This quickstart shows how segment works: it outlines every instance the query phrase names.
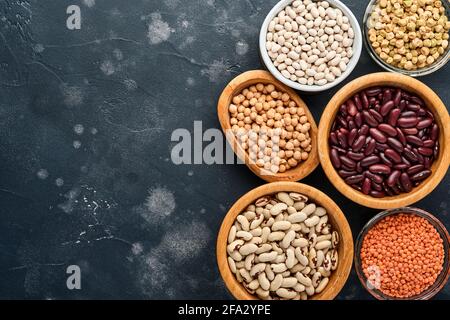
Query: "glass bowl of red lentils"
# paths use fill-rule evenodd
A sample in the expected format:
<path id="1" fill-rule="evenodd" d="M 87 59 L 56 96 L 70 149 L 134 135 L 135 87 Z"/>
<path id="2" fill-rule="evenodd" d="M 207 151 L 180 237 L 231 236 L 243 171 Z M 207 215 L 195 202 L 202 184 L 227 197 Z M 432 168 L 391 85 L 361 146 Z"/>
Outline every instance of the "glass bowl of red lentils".
<path id="1" fill-rule="evenodd" d="M 380 300 L 426 300 L 431 298 L 441 290 L 447 282 L 450 272 L 450 263 L 449 258 L 450 240 L 448 232 L 445 227 L 435 216 L 421 209 L 409 207 L 404 207 L 381 212 L 371 219 L 364 227 L 358 236 L 356 243 L 354 260 L 356 272 L 363 286 L 371 295 Z"/>

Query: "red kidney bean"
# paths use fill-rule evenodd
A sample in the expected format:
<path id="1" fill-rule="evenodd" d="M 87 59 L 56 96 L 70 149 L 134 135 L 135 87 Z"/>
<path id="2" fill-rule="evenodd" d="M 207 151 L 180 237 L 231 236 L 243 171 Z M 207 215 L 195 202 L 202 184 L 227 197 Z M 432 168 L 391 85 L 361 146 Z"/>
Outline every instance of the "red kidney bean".
<path id="1" fill-rule="evenodd" d="M 420 110 L 420 105 L 412 103 L 408 103 L 406 107 L 409 110 L 416 112 Z"/>
<path id="2" fill-rule="evenodd" d="M 421 108 L 417 111 L 417 115 L 421 116 L 425 116 L 427 115 L 427 111 L 425 109 Z"/>
<path id="3" fill-rule="evenodd" d="M 384 121 L 383 117 L 380 113 L 373 109 L 369 110 L 370 115 L 379 123 Z"/>
<path id="4" fill-rule="evenodd" d="M 351 159 L 346 156 L 340 156 L 341 164 L 342 164 L 348 167 L 349 168 L 354 169 L 356 167 L 356 163 L 355 161 Z"/>
<path id="5" fill-rule="evenodd" d="M 397 152 L 392 149 L 386 149 L 384 153 L 386 157 L 393 161 L 395 163 L 400 163 L 401 161 L 401 157 Z"/>
<path id="6" fill-rule="evenodd" d="M 396 164 L 392 167 L 395 169 L 400 170 L 405 170 L 409 168 L 411 164 L 403 163 L 404 162 Z M 404 159 L 401 160 L 404 161 Z"/>
<path id="7" fill-rule="evenodd" d="M 436 141 L 435 145 L 433 149 L 433 155 L 435 159 L 437 159 L 439 154 L 439 141 Z"/>
<path id="8" fill-rule="evenodd" d="M 433 148 L 435 144 L 436 143 L 432 140 L 428 139 L 429 140 L 424 140 L 423 143 L 423 147 L 429 148 Z"/>
<path id="9" fill-rule="evenodd" d="M 376 183 L 372 181 L 371 184 L 372 189 L 376 190 L 377 191 L 382 191 L 383 189 L 382 185 L 378 183 Z"/>
<path id="10" fill-rule="evenodd" d="M 391 160 L 390 160 L 386 157 L 384 153 L 379 153 L 380 158 L 382 162 L 383 163 L 388 166 L 391 167 L 394 165 Z"/>
<path id="11" fill-rule="evenodd" d="M 409 100 L 423 107 L 425 107 L 425 105 L 422 99 L 416 96 L 411 96 L 410 95 Z"/>
<path id="12" fill-rule="evenodd" d="M 403 156 L 402 157 L 402 162 L 408 166 L 409 168 L 411 166 L 411 162 L 408 160 Z"/>
<path id="13" fill-rule="evenodd" d="M 330 159 L 332 163 L 335 168 L 339 169 L 341 165 L 341 160 L 340 162 L 338 151 L 335 149 L 331 149 L 330 154 Z"/>
<path id="14" fill-rule="evenodd" d="M 432 163 L 432 159 L 429 157 L 425 157 L 424 160 L 424 164 L 423 164 L 426 169 L 430 169 Z"/>
<path id="15" fill-rule="evenodd" d="M 359 174 L 363 173 L 364 170 L 363 169 L 360 162 L 357 162 L 356 169 L 356 170 Z"/>
<path id="16" fill-rule="evenodd" d="M 431 129 L 430 139 L 434 140 L 435 141 L 436 141 L 439 135 L 439 128 L 437 124 L 434 124 Z"/>
<path id="17" fill-rule="evenodd" d="M 398 106 L 401 100 L 402 95 L 402 91 L 399 89 L 397 89 L 395 93 L 393 101 L 394 101 L 394 105 L 397 106 Z"/>
<path id="18" fill-rule="evenodd" d="M 416 136 L 411 135 L 407 135 L 405 138 L 407 142 L 413 145 L 417 146 L 421 146 L 423 145 L 423 141 L 419 138 Z"/>
<path id="19" fill-rule="evenodd" d="M 399 170 L 394 170 L 396 171 L 392 171 L 392 172 L 388 177 L 386 181 L 386 182 L 388 186 L 393 187 L 399 180 L 401 173 L 401 171 Z"/>
<path id="20" fill-rule="evenodd" d="M 381 88 L 377 87 L 372 87 L 374 88 L 366 89 L 365 91 L 366 95 L 370 97 L 374 97 L 381 93 Z"/>
<path id="21" fill-rule="evenodd" d="M 356 125 L 354 121 L 352 120 L 348 120 L 348 126 L 349 130 L 351 130 L 357 127 L 356 126 Z"/>
<path id="22" fill-rule="evenodd" d="M 342 146 L 343 148 L 347 148 L 348 146 L 347 142 L 347 138 L 346 134 L 342 133 L 343 132 L 338 132 L 337 137 L 338 140 L 341 147 Z"/>
<path id="23" fill-rule="evenodd" d="M 418 165 L 411 166 L 411 167 L 407 169 L 407 173 L 408 175 L 412 175 L 419 172 L 424 169 L 424 166 L 420 164 L 416 164 Z"/>
<path id="24" fill-rule="evenodd" d="M 411 181 L 415 182 L 424 180 L 430 176 L 431 175 L 431 171 L 429 170 L 424 170 L 420 172 L 415 174 L 410 177 Z"/>
<path id="25" fill-rule="evenodd" d="M 331 132 L 329 138 L 331 144 L 334 145 L 338 145 L 339 143 L 337 139 L 336 133 L 335 132 Z"/>
<path id="26" fill-rule="evenodd" d="M 417 135 L 419 138 L 423 140 L 427 138 L 426 134 L 427 135 L 426 129 L 423 129 L 419 131 Z"/>
<path id="27" fill-rule="evenodd" d="M 363 123 L 363 121 L 361 113 L 358 112 L 355 116 L 354 119 L 355 123 L 357 127 L 361 127 Z"/>
<path id="28" fill-rule="evenodd" d="M 359 111 L 360 111 L 364 108 L 363 107 L 359 94 L 358 93 L 354 95 L 353 99 L 356 106 Z"/>
<path id="29" fill-rule="evenodd" d="M 398 119 L 400 115 L 401 111 L 399 108 L 392 109 L 388 116 L 387 123 L 392 126 L 396 126 Z"/>
<path id="30" fill-rule="evenodd" d="M 406 100 L 410 100 L 410 96 L 411 97 L 408 92 L 404 91 L 402 91 L 402 97 Z"/>
<path id="31" fill-rule="evenodd" d="M 390 187 L 391 189 L 394 193 L 395 194 L 397 195 L 401 193 L 402 192 L 398 185 L 396 184 L 395 184 Z"/>
<path id="32" fill-rule="evenodd" d="M 412 184 L 410 179 L 407 173 L 402 173 L 400 177 L 400 182 L 402 187 L 405 192 L 410 192 L 412 189 Z"/>
<path id="33" fill-rule="evenodd" d="M 369 126 L 374 127 L 378 126 L 378 123 L 372 115 L 366 110 L 365 110 L 362 112 L 364 121 L 369 125 Z"/>
<path id="34" fill-rule="evenodd" d="M 355 139 L 358 134 L 358 129 L 354 128 L 349 132 L 349 133 L 347 137 L 347 142 L 349 146 L 353 146 L 352 145 Z"/>
<path id="35" fill-rule="evenodd" d="M 359 92 L 343 104 L 332 125 L 332 131 L 330 135 L 330 156 L 332 164 L 349 186 L 374 197 L 390 196 L 410 191 L 430 175 L 433 162 L 439 155 L 439 129 L 438 124 L 434 122 L 434 116 L 425 106 L 422 100 L 416 96 L 398 88 L 376 87 Z"/>
<path id="36" fill-rule="evenodd" d="M 386 116 L 395 106 L 395 102 L 393 100 L 389 100 L 391 101 L 388 101 L 381 106 L 380 113 L 382 116 Z"/>
<path id="37" fill-rule="evenodd" d="M 423 155 L 420 154 L 417 149 L 413 149 L 413 151 L 417 157 L 418 160 L 417 160 L 420 164 L 424 164 L 424 160 L 425 162 Z"/>
<path id="38" fill-rule="evenodd" d="M 433 120 L 429 118 L 424 120 L 419 121 L 419 123 L 417 125 L 417 129 L 419 129 L 419 130 L 430 126 L 431 124 L 432 126 Z"/>
<path id="39" fill-rule="evenodd" d="M 396 128 L 397 132 L 397 139 L 404 145 L 406 145 L 407 142 L 405 136 L 402 131 L 398 128 Z"/>
<path id="40" fill-rule="evenodd" d="M 367 156 L 371 155 L 375 150 L 376 145 L 376 141 L 374 139 L 370 139 L 370 141 L 368 142 L 364 151 L 364 155 Z"/>
<path id="41" fill-rule="evenodd" d="M 376 144 L 375 149 L 381 152 L 387 149 L 388 148 L 390 147 L 386 144 L 384 144 L 376 142 L 375 144 L 375 146 Z"/>
<path id="42" fill-rule="evenodd" d="M 380 191 L 372 190 L 371 192 L 370 190 L 370 195 L 373 197 L 378 198 L 382 198 L 386 196 L 386 193 L 382 191 Z"/>
<path id="43" fill-rule="evenodd" d="M 364 178 L 361 189 L 362 193 L 367 194 L 365 195 L 369 194 L 369 193 L 371 189 L 371 180 L 368 178 Z"/>
<path id="44" fill-rule="evenodd" d="M 374 164 L 369 167 L 370 172 L 374 173 L 375 174 L 390 174 L 391 170 L 389 166 L 384 164 Z"/>
<path id="45" fill-rule="evenodd" d="M 374 155 L 366 157 L 362 160 L 361 161 L 361 166 L 366 167 L 370 166 L 374 164 L 379 163 L 380 159 L 378 156 Z"/>
<path id="46" fill-rule="evenodd" d="M 405 118 L 411 117 L 415 117 L 416 116 L 416 112 L 410 111 L 403 111 L 400 115 L 400 117 Z"/>
<path id="47" fill-rule="evenodd" d="M 349 100 L 347 103 L 347 112 L 349 115 L 354 116 L 356 115 L 358 111 L 356 105 L 352 102 L 354 101 Z"/>
<path id="48" fill-rule="evenodd" d="M 351 176 L 345 179 L 345 182 L 348 184 L 356 184 L 361 182 L 364 178 L 364 176 L 362 175 L 355 175 Z"/>
<path id="49" fill-rule="evenodd" d="M 406 135 L 417 135 L 418 133 L 418 132 L 417 128 L 402 128 L 401 131 Z"/>
<path id="50" fill-rule="evenodd" d="M 355 168 L 351 168 L 343 164 L 341 164 L 341 169 L 347 171 L 356 171 L 356 170 Z"/>
<path id="51" fill-rule="evenodd" d="M 382 123 L 376 127 L 382 132 L 387 134 L 388 135 L 392 137 L 395 137 L 397 134 L 397 132 L 395 128 L 388 124 Z"/>
<path id="52" fill-rule="evenodd" d="M 406 106 L 406 102 L 405 100 L 401 100 L 399 104 L 399 108 L 402 112 L 404 110 Z"/>
<path id="53" fill-rule="evenodd" d="M 379 130 L 376 128 L 370 128 L 369 133 L 370 131 L 370 134 L 376 141 L 381 143 L 385 143 L 387 140 L 386 136 Z"/>
<path id="54" fill-rule="evenodd" d="M 418 160 L 418 158 L 416 154 L 411 150 L 407 148 L 406 147 L 403 151 L 403 156 L 404 154 L 405 158 L 413 162 L 417 162 Z"/>
<path id="55" fill-rule="evenodd" d="M 375 174 L 369 171 L 365 171 L 364 174 L 364 175 L 372 181 L 378 184 L 382 183 L 383 181 L 383 177 L 377 174 Z"/>
<path id="56" fill-rule="evenodd" d="M 348 157 L 353 160 L 358 161 L 362 160 L 365 157 L 363 153 L 358 153 L 351 151 L 350 150 L 347 154 L 347 158 Z"/>
<path id="57" fill-rule="evenodd" d="M 369 132 L 369 126 L 368 126 L 365 124 L 363 124 L 359 130 L 359 132 L 358 130 L 359 135 L 367 135 Z"/>
<path id="58" fill-rule="evenodd" d="M 406 118 L 399 118 L 397 121 L 397 125 L 404 128 L 408 128 L 416 126 L 418 122 L 418 118 L 416 117 L 410 117 Z"/>
<path id="59" fill-rule="evenodd" d="M 338 151 L 339 153 L 343 153 L 343 154 L 347 153 L 347 150 L 339 147 L 337 146 L 332 146 L 332 149 L 334 149 Z"/>
<path id="60" fill-rule="evenodd" d="M 419 153 L 424 156 L 429 156 L 433 155 L 433 150 L 431 148 L 419 147 L 418 150 Z"/>
<path id="61" fill-rule="evenodd" d="M 343 127 L 339 129 L 339 133 L 340 132 L 344 134 L 346 135 L 350 132 L 345 128 Z"/>
<path id="62" fill-rule="evenodd" d="M 392 148 L 395 150 L 400 153 L 403 151 L 403 147 L 402 143 L 398 140 L 394 138 L 390 137 L 387 140 L 387 144 Z"/>
<path id="63" fill-rule="evenodd" d="M 366 137 L 365 135 L 361 135 L 357 138 L 356 138 L 352 145 L 352 147 L 353 151 L 357 152 L 361 150 L 364 145 L 366 141 Z"/>
<path id="64" fill-rule="evenodd" d="M 339 124 L 341 125 L 341 127 L 346 128 L 347 126 L 347 122 L 341 117 L 339 116 L 336 118 L 338 123 Z"/>
<path id="65" fill-rule="evenodd" d="M 389 196 L 393 196 L 395 195 L 394 191 L 385 184 L 383 184 L 383 189 L 386 193 Z"/>
<path id="66" fill-rule="evenodd" d="M 391 100 L 392 100 L 392 91 L 389 89 L 385 89 L 383 92 L 382 102 L 383 104 Z"/>
<path id="67" fill-rule="evenodd" d="M 338 173 L 342 178 L 346 178 L 357 174 L 357 172 L 356 171 L 340 170 L 339 169 Z"/>
<path id="68" fill-rule="evenodd" d="M 368 109 L 370 104 L 369 101 L 369 100 L 365 92 L 363 92 L 365 91 L 361 92 L 361 96 L 362 104 L 364 109 Z"/>

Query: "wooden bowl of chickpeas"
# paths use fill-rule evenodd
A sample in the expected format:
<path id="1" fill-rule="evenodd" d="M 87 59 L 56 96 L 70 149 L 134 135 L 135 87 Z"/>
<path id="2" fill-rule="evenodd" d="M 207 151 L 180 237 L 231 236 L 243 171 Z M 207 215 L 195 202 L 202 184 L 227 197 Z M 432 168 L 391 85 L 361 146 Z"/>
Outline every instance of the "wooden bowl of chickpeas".
<path id="1" fill-rule="evenodd" d="M 234 152 L 249 168 L 253 172 L 262 179 L 269 182 L 280 181 L 297 181 L 305 177 L 313 171 L 319 164 L 317 141 L 317 127 L 312 115 L 305 103 L 294 91 L 277 80 L 268 71 L 254 70 L 243 73 L 232 80 L 223 91 L 218 102 L 218 116 L 223 131 Z"/>

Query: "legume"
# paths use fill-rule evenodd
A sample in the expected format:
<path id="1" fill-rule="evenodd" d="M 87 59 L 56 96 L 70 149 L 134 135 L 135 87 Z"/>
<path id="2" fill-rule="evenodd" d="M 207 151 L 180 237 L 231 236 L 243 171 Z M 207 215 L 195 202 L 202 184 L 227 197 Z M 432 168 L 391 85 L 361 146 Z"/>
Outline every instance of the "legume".
<path id="1" fill-rule="evenodd" d="M 262 299 L 287 299 L 306 300 L 311 296 L 322 292 L 327 286 L 331 273 L 338 267 L 338 256 L 339 234 L 332 230 L 326 210 L 312 202 L 308 203 L 308 198 L 302 194 L 296 193 L 280 192 L 274 195 L 268 195 L 257 200 L 238 216 L 229 233 L 227 250 L 230 269 L 235 275 L 238 281 L 242 283 L 246 290 Z"/>
<path id="2" fill-rule="evenodd" d="M 450 23 L 446 15 L 443 3 L 439 0 L 379 0 L 375 5 L 368 21 L 368 34 L 371 45 L 380 58 L 390 65 L 407 70 L 416 70 L 432 64 L 436 61 L 445 53 L 448 46 Z"/>
<path id="3" fill-rule="evenodd" d="M 311 125 L 303 107 L 297 105 L 286 92 L 278 91 L 273 84 L 264 85 L 260 83 L 243 90 L 233 98 L 229 108 L 231 129 L 241 146 L 249 155 L 250 161 L 270 173 L 282 173 L 299 165 L 302 161 L 306 161 L 309 157 L 309 153 L 312 149 L 310 133 Z"/>
<path id="4" fill-rule="evenodd" d="M 354 31 L 351 26 L 348 19 L 339 8 L 334 8 L 326 1 L 296 0 L 282 10 L 278 14 L 269 24 L 266 39 L 266 49 L 275 66 L 282 74 L 286 78 L 304 85 L 314 85 L 321 86 L 333 82 L 345 71 L 350 60 L 353 55 L 353 47 Z"/>
<path id="5" fill-rule="evenodd" d="M 400 298 L 407 298 L 421 293 L 430 287 L 436 280 L 443 267 L 444 257 L 443 241 L 436 229 L 426 219 L 413 214 L 399 214 L 385 217 L 369 230 L 364 238 L 360 252 L 362 267 L 364 273 L 371 286 L 375 287 L 388 296 Z"/>
<path id="6" fill-rule="evenodd" d="M 432 113 L 427 108 L 422 99 L 415 95 L 398 88 L 380 87 L 374 87 L 362 91 L 356 94 L 342 105 L 336 117 L 329 137 L 330 149 L 330 159 L 334 167 L 345 182 L 363 193 L 376 197 L 392 196 L 410 191 L 431 175 L 431 168 L 432 164 L 439 154 L 439 128 L 435 121 Z"/>

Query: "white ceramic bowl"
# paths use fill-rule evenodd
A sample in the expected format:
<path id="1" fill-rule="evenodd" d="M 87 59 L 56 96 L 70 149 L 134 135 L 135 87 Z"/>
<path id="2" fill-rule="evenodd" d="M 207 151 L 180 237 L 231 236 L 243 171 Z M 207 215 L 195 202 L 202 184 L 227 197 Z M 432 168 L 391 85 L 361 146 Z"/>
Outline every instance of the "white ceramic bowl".
<path id="1" fill-rule="evenodd" d="M 326 0 L 333 8 L 339 8 L 348 18 L 351 25 L 354 31 L 353 55 L 348 64 L 346 71 L 342 73 L 342 75 L 332 82 L 322 86 L 314 85 L 303 85 L 286 78 L 281 73 L 274 65 L 266 49 L 266 36 L 269 23 L 282 9 L 291 4 L 294 0 L 280 0 L 272 9 L 266 17 L 261 28 L 259 42 L 260 51 L 263 62 L 273 76 L 286 85 L 297 90 L 305 92 L 319 92 L 327 90 L 339 84 L 350 75 L 358 62 L 361 54 L 362 46 L 362 35 L 360 26 L 356 18 L 349 8 L 340 1 L 336 0 Z"/>

